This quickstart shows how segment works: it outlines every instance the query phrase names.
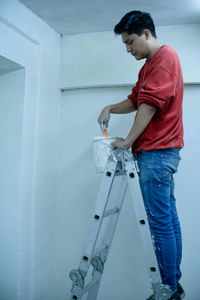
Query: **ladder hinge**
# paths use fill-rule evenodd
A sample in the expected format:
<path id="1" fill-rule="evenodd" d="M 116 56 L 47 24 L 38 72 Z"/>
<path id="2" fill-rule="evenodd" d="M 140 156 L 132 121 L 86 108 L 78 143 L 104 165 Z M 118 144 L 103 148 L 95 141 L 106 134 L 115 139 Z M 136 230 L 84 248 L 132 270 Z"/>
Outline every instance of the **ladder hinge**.
<path id="1" fill-rule="evenodd" d="M 97 271 L 101 273 L 103 273 L 104 267 L 104 263 L 99 256 L 94 256 L 91 261 L 92 266 L 93 266 L 95 271 Z"/>

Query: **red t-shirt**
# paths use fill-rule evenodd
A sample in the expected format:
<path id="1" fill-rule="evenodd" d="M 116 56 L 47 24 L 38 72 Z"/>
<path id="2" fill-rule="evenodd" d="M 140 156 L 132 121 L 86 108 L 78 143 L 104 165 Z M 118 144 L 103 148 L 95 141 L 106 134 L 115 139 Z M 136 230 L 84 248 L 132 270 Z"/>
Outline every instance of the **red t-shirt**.
<path id="1" fill-rule="evenodd" d="M 128 97 L 133 103 L 137 110 L 142 102 L 149 105 L 154 106 L 157 108 L 156 112 L 144 131 L 134 143 L 132 147 L 133 153 L 144 150 L 157 150 L 169 148 L 182 148 L 184 144 L 183 139 L 182 107 L 183 91 L 183 80 L 180 62 L 177 54 L 173 49 L 166 45 L 163 45 L 151 59 L 147 60 L 139 72 L 138 81 L 135 87 L 133 87 L 132 92 Z"/>

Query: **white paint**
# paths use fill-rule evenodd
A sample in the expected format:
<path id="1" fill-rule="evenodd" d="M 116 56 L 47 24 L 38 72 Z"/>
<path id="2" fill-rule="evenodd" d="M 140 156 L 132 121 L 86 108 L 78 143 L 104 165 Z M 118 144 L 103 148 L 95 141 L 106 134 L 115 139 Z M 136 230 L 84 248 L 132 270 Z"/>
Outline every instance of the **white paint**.
<path id="1" fill-rule="evenodd" d="M 104 172 L 106 163 L 107 163 L 109 155 L 114 148 L 115 147 L 111 145 L 112 142 L 116 140 L 116 138 L 108 137 L 104 138 L 106 137 L 98 136 L 100 137 L 94 137 L 93 142 L 93 152 L 94 162 L 97 174 L 99 171 L 100 173 Z"/>
<path id="2" fill-rule="evenodd" d="M 19 183 L 21 179 L 21 158 L 22 126 L 24 99 L 25 76 L 23 68 L 22 70 L 15 71 L 0 77 L 0 168 L 1 172 L 0 189 L 1 193 L 0 210 L 0 282 L 0 299 L 16 299 L 16 291 L 19 286 L 19 277 L 18 279 L 20 248 L 19 236 L 20 200 L 20 194 Z M 10 61 L 10 68 L 12 63 Z"/>
<path id="3" fill-rule="evenodd" d="M 144 60 L 138 62 L 131 55 L 126 52 L 126 49 L 121 40 L 121 36 L 115 36 L 113 32 L 100 32 L 96 33 L 79 34 L 63 37 L 62 48 L 61 88 L 72 88 L 88 86 L 130 84 L 134 84 L 137 80 L 139 70 L 144 63 Z M 183 70 L 184 82 L 191 83 L 200 82 L 199 72 L 200 64 L 199 57 L 200 39 L 196 38 L 200 35 L 200 25 L 195 24 L 193 25 L 187 25 L 167 26 L 157 27 L 158 40 L 160 40 L 161 44 L 167 44 L 176 50 L 179 56 Z M 65 71 L 70 69 L 70 72 Z"/>
<path id="4" fill-rule="evenodd" d="M 197 279 L 200 275 L 200 261 L 199 257 L 200 247 L 200 242 L 196 234 L 200 225 L 199 213 L 200 209 L 200 204 L 198 195 L 199 193 L 200 180 L 199 173 L 200 165 L 199 154 L 200 142 L 197 133 L 200 129 L 200 121 L 198 112 L 200 108 L 200 103 L 199 99 L 200 91 L 200 85 L 185 86 L 183 112 L 184 128 L 184 137 L 185 145 L 181 153 L 182 160 L 181 160 L 175 183 L 176 187 L 177 204 L 182 227 L 183 243 L 183 258 L 182 265 L 183 277 L 182 281 L 186 290 L 186 300 L 198 300 L 200 295 L 199 290 L 199 283 Z"/>
<path id="5" fill-rule="evenodd" d="M 7 26 L 3 21 L 0 25 L 0 29 L 2 40 L 0 47 L 0 54 L 5 57 L 21 65 L 25 68 L 25 91 L 23 113 L 22 119 L 23 125 L 22 129 L 21 150 L 21 155 L 20 178 L 19 184 L 20 196 L 20 209 L 19 224 L 17 224 L 19 240 L 19 253 L 18 262 L 19 266 L 18 277 L 18 289 L 16 297 L 22 297 L 22 299 L 26 299 L 30 297 L 31 272 L 31 256 L 32 246 L 31 225 L 32 215 L 31 208 L 32 198 L 33 178 L 35 147 L 35 123 L 38 92 L 38 72 L 37 49 L 26 39 L 19 34 L 15 32 L 11 26 Z M 0 12 L 1 14 L 4 10 L 1 6 Z M 23 48 L 24 54 L 21 56 Z M 15 48 L 12 47 L 14 43 Z"/>
<path id="6" fill-rule="evenodd" d="M 59 235 L 61 247 L 59 260 L 61 278 L 59 299 L 65 299 L 64 279 L 66 274 L 73 268 L 77 268 L 82 255 L 91 220 L 97 194 L 100 186 L 101 174 L 96 174 L 94 162 L 92 158 L 92 143 L 93 137 L 101 133 L 97 118 L 102 108 L 106 105 L 118 102 L 124 99 L 129 92 L 129 87 L 118 87 L 114 88 L 102 88 L 71 90 L 63 93 L 62 103 L 61 142 L 60 166 L 59 213 Z M 181 281 L 186 291 L 186 300 L 199 300 L 199 294 L 198 279 L 200 275 L 199 261 L 200 243 L 195 232 L 200 226 L 199 212 L 200 208 L 199 197 L 199 171 L 200 165 L 198 157 L 198 150 L 200 145 L 197 133 L 200 129 L 199 111 L 200 107 L 199 97 L 200 91 L 200 85 L 185 85 L 184 106 L 185 147 L 181 152 L 182 158 L 178 172 L 175 176 L 175 189 L 177 201 L 177 206 L 183 234 L 183 255 L 182 270 L 183 276 Z M 99 292 L 98 299 L 111 299 L 120 300 L 125 298 L 130 299 L 144 300 L 151 293 L 149 280 L 144 260 L 143 252 L 131 200 L 128 193 L 121 213 L 117 229 L 105 268 L 103 278 Z M 108 135 L 125 137 L 133 124 L 134 113 L 126 115 L 112 115 L 108 131 Z M 67 297 L 69 300 L 71 281 L 67 277 Z M 114 189 L 115 193 L 111 196 L 112 200 L 117 190 L 117 181 Z"/>
<path id="7" fill-rule="evenodd" d="M 55 253 L 57 253 L 57 228 L 52 221 L 56 222 L 57 215 L 56 204 L 57 177 L 58 142 L 59 138 L 58 128 L 59 122 L 59 99 L 60 95 L 59 88 L 60 50 L 60 36 L 39 18 L 32 13 L 16 0 L 8 1 L 1 0 L 0 5 L 0 32 L 1 38 L 0 51 L 0 55 L 21 65 L 25 68 L 25 91 L 22 123 L 23 121 L 21 144 L 21 157 L 19 189 L 20 191 L 20 209 L 17 227 L 18 229 L 19 247 L 18 264 L 19 264 L 17 289 L 15 298 L 11 298 L 7 297 L 8 300 L 18 299 L 22 300 L 41 299 L 56 300 L 57 288 L 57 276 L 58 276 Z M 15 286 L 8 286 L 13 290 Z"/>
<path id="8" fill-rule="evenodd" d="M 101 32 L 99 33 L 80 34 L 63 37 L 62 54 L 61 87 L 71 89 L 63 93 L 62 106 L 63 110 L 62 123 L 62 145 L 61 156 L 62 160 L 61 171 L 62 177 L 66 179 L 69 185 L 66 186 L 65 181 L 61 183 L 59 194 L 60 203 L 67 206 L 64 210 L 69 209 L 69 215 L 60 214 L 60 221 L 64 229 L 63 240 L 67 230 L 70 226 L 77 235 L 76 239 L 71 231 L 67 235 L 69 240 L 73 240 L 73 244 L 63 243 L 63 249 L 69 250 L 68 265 L 69 270 L 76 267 L 81 257 L 94 205 L 100 182 L 99 174 L 94 175 L 94 165 L 92 161 L 91 140 L 100 130 L 96 120 L 103 106 L 124 100 L 131 91 L 131 86 L 136 82 L 139 70 L 144 62 L 137 62 L 127 54 L 120 37 L 115 37 L 112 32 Z M 199 300 L 198 284 L 194 278 L 200 278 L 199 269 L 195 267 L 199 262 L 197 254 L 200 250 L 200 244 L 191 232 L 200 226 L 198 215 L 199 205 L 195 200 L 198 193 L 198 170 L 200 166 L 197 159 L 198 155 L 199 142 L 195 135 L 200 126 L 198 115 L 199 107 L 200 80 L 198 72 L 200 66 L 198 57 L 200 44 L 199 36 L 200 30 L 199 25 L 178 25 L 180 26 L 157 27 L 158 39 L 164 44 L 168 44 L 176 50 L 181 60 L 185 84 L 184 109 L 185 147 L 182 151 L 182 160 L 180 164 L 179 173 L 175 175 L 176 185 L 177 203 L 183 234 L 183 247 L 182 282 L 187 294 L 186 300 Z M 103 279 L 98 298 L 103 299 L 113 299 L 120 300 L 124 298 L 144 300 L 150 293 L 148 277 L 143 260 L 141 244 L 136 227 L 136 222 L 128 195 L 125 201 L 125 214 L 122 210 L 121 221 L 117 228 L 117 232 L 105 270 Z M 133 122 L 133 115 L 112 115 L 110 126 L 107 132 L 112 136 L 126 136 Z M 64 204 L 65 195 L 70 195 L 68 202 Z M 71 169 L 71 179 L 66 177 Z M 72 283 L 68 279 L 68 291 Z M 80 128 L 84 128 L 84 134 L 82 130 L 80 136 Z M 188 217 L 190 221 L 190 225 L 188 230 Z M 70 215 L 72 211 L 76 211 L 74 215 Z M 73 129 L 69 131 L 70 123 Z M 194 199 L 192 203 L 187 199 Z M 195 251 L 191 245 L 195 244 Z M 191 176 L 191 166 L 195 166 L 192 170 Z M 64 208 L 60 206 L 60 211 Z"/>
<path id="9" fill-rule="evenodd" d="M 113 103 L 121 100 L 128 92 L 129 88 L 96 88 L 94 89 L 86 89 L 64 92 L 62 99 L 62 115 L 61 130 L 62 144 L 60 156 L 60 168 L 59 203 L 58 207 L 59 211 L 59 235 L 61 248 L 59 257 L 61 280 L 59 283 L 59 294 L 58 299 L 70 299 L 71 282 L 68 275 L 71 269 L 77 268 L 81 258 L 85 244 L 87 235 L 92 218 L 93 211 L 102 176 L 102 174 L 97 174 L 93 157 L 93 136 L 101 136 L 101 130 L 97 121 L 97 117 L 104 105 Z M 142 300 L 146 299 L 150 292 L 150 285 L 142 251 L 140 240 L 131 200 L 128 193 L 126 197 L 122 212 L 120 216 L 116 232 L 106 265 L 98 297 L 97 300 L 106 299 L 111 299 L 120 300 L 125 299 L 133 299 Z M 120 136 L 125 136 L 133 121 L 134 113 L 126 115 L 112 115 L 110 125 L 108 128 L 108 134 L 113 137 Z M 111 196 L 111 203 L 108 209 L 113 205 L 113 201 L 118 191 L 119 178 L 116 179 Z M 102 227 L 105 228 L 106 218 Z"/>

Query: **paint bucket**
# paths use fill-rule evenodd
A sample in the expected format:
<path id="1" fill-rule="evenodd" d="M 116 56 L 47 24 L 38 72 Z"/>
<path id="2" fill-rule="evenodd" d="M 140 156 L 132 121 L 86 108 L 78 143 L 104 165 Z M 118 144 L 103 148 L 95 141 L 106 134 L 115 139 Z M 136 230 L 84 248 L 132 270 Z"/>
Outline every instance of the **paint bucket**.
<path id="1" fill-rule="evenodd" d="M 108 159 L 109 156 L 111 152 L 115 147 L 111 145 L 112 142 L 116 140 L 116 138 L 100 136 L 101 137 L 94 137 L 93 142 L 93 153 L 96 171 L 98 173 L 104 172 L 106 163 L 107 163 Z"/>

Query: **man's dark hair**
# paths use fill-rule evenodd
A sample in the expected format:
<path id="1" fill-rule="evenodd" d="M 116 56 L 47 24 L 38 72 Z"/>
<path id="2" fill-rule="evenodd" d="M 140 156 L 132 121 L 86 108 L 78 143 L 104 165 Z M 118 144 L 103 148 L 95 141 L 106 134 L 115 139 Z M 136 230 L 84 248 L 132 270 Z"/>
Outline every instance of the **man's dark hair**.
<path id="1" fill-rule="evenodd" d="M 132 33 L 139 35 L 140 37 L 144 29 L 148 29 L 151 33 L 153 37 L 157 38 L 155 28 L 155 26 L 150 14 L 146 12 L 136 11 L 132 11 L 128 13 L 127 13 L 115 27 L 114 30 L 115 34 L 123 34 L 121 33 L 126 32 L 129 34 L 134 34 Z"/>

